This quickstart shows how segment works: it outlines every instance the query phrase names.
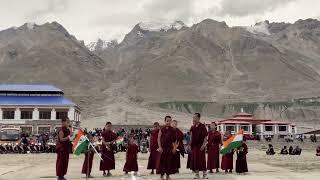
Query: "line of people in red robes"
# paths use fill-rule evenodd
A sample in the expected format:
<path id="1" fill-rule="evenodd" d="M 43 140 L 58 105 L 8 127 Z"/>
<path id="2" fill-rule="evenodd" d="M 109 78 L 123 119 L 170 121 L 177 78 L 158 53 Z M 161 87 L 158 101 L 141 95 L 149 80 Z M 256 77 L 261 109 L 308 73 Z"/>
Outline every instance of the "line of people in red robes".
<path id="1" fill-rule="evenodd" d="M 178 122 L 174 120 L 169 116 L 165 116 L 164 123 L 161 127 L 157 121 L 154 126 L 150 134 L 149 150 L 150 154 L 147 169 L 151 169 L 151 174 L 158 173 L 161 179 L 171 179 L 170 175 L 178 173 L 181 167 L 180 160 L 180 156 L 184 157 L 186 150 L 183 142 L 184 134 L 178 127 Z M 219 158 L 220 146 L 222 145 L 222 141 L 232 137 L 229 131 L 222 137 L 214 122 L 210 125 L 212 130 L 208 132 L 206 125 L 200 122 L 201 117 L 200 113 L 193 114 L 193 124 L 190 129 L 190 133 L 191 139 L 187 145 L 188 152 L 187 168 L 191 169 L 195 174 L 195 179 L 199 179 L 202 171 L 202 178 L 207 180 L 207 169 L 211 174 L 214 171 L 219 172 L 220 165 Z M 99 169 L 103 172 L 103 176 L 111 176 L 111 170 L 115 169 L 115 152 L 114 145 L 117 138 L 117 134 L 113 132 L 111 122 L 107 122 L 102 133 L 102 144 L 99 149 L 102 158 Z M 58 180 L 65 180 L 64 177 L 67 171 L 68 162 L 71 144 L 70 139 L 69 120 L 66 118 L 62 120 L 62 127 L 59 133 L 57 145 L 57 172 Z M 231 173 L 233 169 L 233 157 L 235 151 L 237 155 L 236 168 L 236 173 L 241 173 L 248 172 L 246 157 L 248 149 L 244 142 L 241 147 L 227 154 L 222 156 L 221 169 L 227 173 Z M 126 161 L 123 170 L 125 174 L 133 171 L 137 175 L 138 167 L 137 154 L 139 149 L 133 134 L 129 141 L 126 154 Z M 82 169 L 82 173 L 90 177 L 94 153 L 94 149 L 89 149 L 85 154 L 85 159 Z M 88 136 L 90 140 L 93 137 Z M 208 155 L 206 159 L 206 152 Z"/>

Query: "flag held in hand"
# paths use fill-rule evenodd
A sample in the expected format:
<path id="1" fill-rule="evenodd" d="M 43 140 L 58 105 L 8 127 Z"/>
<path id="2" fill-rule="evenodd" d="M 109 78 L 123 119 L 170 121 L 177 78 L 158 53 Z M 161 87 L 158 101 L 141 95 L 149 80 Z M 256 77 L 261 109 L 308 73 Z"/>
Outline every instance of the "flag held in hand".
<path id="1" fill-rule="evenodd" d="M 230 138 L 223 142 L 223 146 L 221 148 L 220 153 L 224 155 L 231 152 L 232 150 L 237 148 L 241 146 L 242 145 L 243 137 L 243 130 L 241 129 L 238 133 L 230 137 Z"/>
<path id="2" fill-rule="evenodd" d="M 74 141 L 73 146 L 73 151 L 75 155 L 79 155 L 83 152 L 88 149 L 89 143 L 90 143 L 83 130 L 81 129 L 79 129 Z"/>

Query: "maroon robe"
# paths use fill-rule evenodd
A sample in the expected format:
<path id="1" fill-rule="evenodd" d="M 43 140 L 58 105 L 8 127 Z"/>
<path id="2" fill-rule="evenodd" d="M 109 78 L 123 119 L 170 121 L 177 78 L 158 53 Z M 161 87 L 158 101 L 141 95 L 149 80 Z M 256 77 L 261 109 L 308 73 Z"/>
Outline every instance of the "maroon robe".
<path id="1" fill-rule="evenodd" d="M 114 150 L 112 145 L 110 143 L 109 148 L 110 146 L 110 150 L 107 149 L 105 145 L 102 145 L 101 149 L 101 153 L 103 161 L 100 161 L 100 171 L 115 169 L 115 163 Z M 104 130 L 101 134 L 105 141 L 106 142 L 110 142 L 116 140 L 117 136 L 113 131 L 109 130 Z"/>
<path id="2" fill-rule="evenodd" d="M 179 144 L 177 149 L 180 151 L 177 151 L 174 155 L 174 159 L 176 160 L 174 160 L 176 171 L 177 173 L 178 171 L 178 170 L 181 166 L 180 160 L 180 156 L 181 154 L 184 158 L 184 148 L 183 139 L 184 135 L 182 131 L 180 129 L 176 128 L 175 131 L 176 129 L 176 135 L 177 141 Z"/>
<path id="3" fill-rule="evenodd" d="M 208 139 L 208 145 L 207 143 L 208 152 L 207 169 L 211 170 L 216 169 L 218 169 L 220 166 L 219 159 L 219 155 L 221 140 L 221 135 L 219 131 L 214 130 L 214 131 L 209 132 Z"/>
<path id="4" fill-rule="evenodd" d="M 236 169 L 236 172 L 239 173 L 243 173 L 248 172 L 248 168 L 247 163 L 246 155 L 248 152 L 248 148 L 247 146 L 244 142 L 242 143 L 243 151 L 237 151 Z"/>
<path id="5" fill-rule="evenodd" d="M 123 170 L 125 172 L 130 172 L 132 171 L 137 172 L 138 170 L 138 164 L 137 160 L 138 146 L 135 144 L 129 144 L 127 148 L 126 156 L 126 160 Z"/>
<path id="6" fill-rule="evenodd" d="M 316 151 L 316 156 L 320 156 L 320 148 L 317 148 Z"/>
<path id="7" fill-rule="evenodd" d="M 148 169 L 157 169 L 157 165 L 159 161 L 159 152 L 156 150 L 159 148 L 158 145 L 158 139 L 159 129 L 153 129 L 151 132 L 150 141 L 150 145 L 149 143 L 150 149 L 150 154 L 148 163 L 147 168 Z"/>
<path id="8" fill-rule="evenodd" d="M 92 164 L 94 156 L 94 152 L 90 150 L 85 153 L 85 157 L 84 162 L 82 168 L 82 174 L 90 175 L 91 173 L 92 168 Z M 88 173 L 87 171 L 88 169 Z"/>
<path id="9" fill-rule="evenodd" d="M 234 151 L 232 150 L 231 152 L 226 154 L 222 156 L 221 169 L 224 170 L 232 170 L 233 168 L 233 157 Z M 232 136 L 224 136 L 224 141 L 225 141 L 231 137 Z"/>
<path id="10" fill-rule="evenodd" d="M 190 169 L 191 168 L 191 164 L 190 166 L 191 162 L 191 154 L 193 153 L 189 152 L 188 154 L 187 161 L 187 167 L 185 168 Z"/>
<path id="11" fill-rule="evenodd" d="M 191 152 L 190 169 L 194 171 L 206 171 L 206 159 L 205 154 L 206 154 L 205 150 L 201 151 L 200 149 L 203 144 L 204 140 L 208 134 L 207 129 L 205 125 L 201 123 L 197 124 L 199 125 L 193 125 L 190 130 L 191 134 Z"/>
<path id="12" fill-rule="evenodd" d="M 65 175 L 66 175 L 68 167 L 69 155 L 70 151 L 71 143 L 68 139 L 68 141 L 60 141 L 59 137 L 57 142 L 56 149 L 57 156 L 56 165 L 56 176 L 61 177 L 62 177 Z M 62 127 L 60 131 L 58 132 L 62 131 L 64 135 L 63 138 L 64 138 L 70 135 L 70 130 L 66 127 Z"/>
<path id="13" fill-rule="evenodd" d="M 165 175 L 164 174 L 168 175 L 173 174 L 176 172 L 174 160 L 174 155 L 172 151 L 173 149 L 173 143 L 176 142 L 176 132 L 174 128 L 170 126 L 165 126 L 161 128 L 161 134 L 160 141 L 163 151 L 160 155 L 159 164 L 158 163 L 157 174 Z"/>

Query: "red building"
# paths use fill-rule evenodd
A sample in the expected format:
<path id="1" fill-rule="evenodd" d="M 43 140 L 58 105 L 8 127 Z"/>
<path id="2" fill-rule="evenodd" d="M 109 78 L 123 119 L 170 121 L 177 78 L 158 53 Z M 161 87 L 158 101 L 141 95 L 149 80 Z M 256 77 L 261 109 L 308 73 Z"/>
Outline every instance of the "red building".
<path id="1" fill-rule="evenodd" d="M 260 135 L 260 138 L 271 137 L 277 137 L 282 138 L 286 136 L 294 135 L 297 133 L 297 129 L 296 125 L 293 124 L 288 122 L 279 121 L 275 121 L 268 119 L 257 119 L 251 114 L 250 114 L 242 112 L 237 114 L 230 118 L 223 120 L 217 122 L 218 128 L 220 132 L 224 133 L 229 130 L 233 133 L 233 134 L 237 132 L 241 129 L 243 129 L 245 134 L 251 135 L 256 134 L 256 135 Z"/>

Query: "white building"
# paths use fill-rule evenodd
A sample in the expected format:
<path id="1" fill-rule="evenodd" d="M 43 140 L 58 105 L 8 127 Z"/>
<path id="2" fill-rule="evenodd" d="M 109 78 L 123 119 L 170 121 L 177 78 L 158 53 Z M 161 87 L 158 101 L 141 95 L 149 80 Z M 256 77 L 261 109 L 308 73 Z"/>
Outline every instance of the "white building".
<path id="1" fill-rule="evenodd" d="M 60 119 L 67 116 L 72 121 L 74 126 L 80 125 L 81 112 L 79 107 L 74 103 L 64 97 L 63 91 L 51 85 L 32 85 L 10 84 L 0 84 L 0 128 L 9 127 L 16 127 L 21 128 L 22 132 L 35 133 L 50 132 L 57 128 L 61 127 L 61 121 Z"/>
<path id="2" fill-rule="evenodd" d="M 277 138 L 284 138 L 284 137 L 297 134 L 297 126 L 291 123 L 280 121 L 276 121 L 265 119 L 255 119 L 252 114 L 244 113 L 243 112 L 237 114 L 230 118 L 217 122 L 218 126 L 218 130 L 220 130 L 220 132 L 224 133 L 229 130 L 230 130 L 232 134 L 237 133 L 240 129 L 244 129 L 244 134 L 251 135 L 259 135 L 261 139 L 265 138 L 265 137 L 269 136 Z"/>

